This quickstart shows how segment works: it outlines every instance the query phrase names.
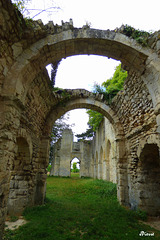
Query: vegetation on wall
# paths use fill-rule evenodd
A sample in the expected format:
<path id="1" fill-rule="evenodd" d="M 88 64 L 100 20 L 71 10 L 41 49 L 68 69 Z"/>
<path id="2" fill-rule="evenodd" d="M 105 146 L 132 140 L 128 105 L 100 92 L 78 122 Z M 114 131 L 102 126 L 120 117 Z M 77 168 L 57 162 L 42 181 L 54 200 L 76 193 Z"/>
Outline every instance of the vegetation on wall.
<path id="1" fill-rule="evenodd" d="M 130 37 L 134 39 L 140 44 L 145 47 L 146 46 L 148 45 L 148 39 L 151 34 L 152 33 L 148 32 L 142 30 L 136 29 L 126 24 L 127 25 L 122 25 L 120 29 L 120 32 L 129 37 Z"/>
<path id="2" fill-rule="evenodd" d="M 25 10 L 26 12 L 26 6 L 25 8 L 26 2 L 30 1 L 28 0 L 29 1 L 23 0 L 12 0 L 13 4 L 15 7 L 16 8 L 22 13 L 20 14 L 24 14 Z"/>

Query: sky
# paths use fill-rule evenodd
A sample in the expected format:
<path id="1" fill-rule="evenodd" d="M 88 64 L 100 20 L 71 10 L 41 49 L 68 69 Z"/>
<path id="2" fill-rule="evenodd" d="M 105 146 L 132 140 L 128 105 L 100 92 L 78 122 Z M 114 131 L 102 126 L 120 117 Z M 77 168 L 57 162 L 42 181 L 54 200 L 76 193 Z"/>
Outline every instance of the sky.
<path id="1" fill-rule="evenodd" d="M 82 0 L 78 1 L 72 0 L 29 0 L 27 6 L 28 9 L 39 9 L 35 10 L 29 11 L 29 15 L 35 20 L 40 18 L 45 23 L 52 21 L 56 24 L 61 24 L 61 20 L 68 21 L 71 17 L 73 20 L 74 27 L 81 27 L 87 23 L 89 23 L 92 28 L 107 30 L 108 29 L 112 30 L 124 24 L 128 24 L 137 29 L 154 32 L 160 29 L 159 12 L 159 8 L 160 4 L 159 0 L 133 0 L 135 1 L 127 0 L 101 0 L 97 1 L 89 0 Z M 119 65 L 119 62 L 106 57 L 96 56 L 89 55 L 91 56 L 76 56 L 63 59 L 59 66 L 56 78 L 56 86 L 64 88 L 84 88 L 91 91 L 95 82 L 100 84 L 108 79 L 112 77 L 116 66 Z M 85 110 L 74 110 L 70 112 L 70 123 L 75 123 L 75 127 L 72 129 L 74 133 L 81 133 L 85 131 L 87 127 L 88 116 L 86 115 Z M 41 11 L 40 9 L 45 9 L 47 10 L 35 17 L 34 16 Z M 60 9 L 54 8 L 56 5 Z"/>

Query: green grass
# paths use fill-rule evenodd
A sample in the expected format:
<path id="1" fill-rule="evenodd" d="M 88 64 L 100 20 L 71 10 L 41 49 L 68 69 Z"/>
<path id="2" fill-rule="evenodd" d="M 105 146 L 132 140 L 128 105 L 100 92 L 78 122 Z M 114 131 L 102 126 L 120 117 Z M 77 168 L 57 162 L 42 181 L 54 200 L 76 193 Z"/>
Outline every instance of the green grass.
<path id="1" fill-rule="evenodd" d="M 78 174 L 72 174 L 72 178 L 68 178 L 48 177 L 47 182 L 47 196 L 45 205 L 26 209 L 24 212 L 24 216 L 29 222 L 25 225 L 14 231 L 10 231 L 6 232 L 6 239 L 11 240 L 81 240 L 79 239 L 88 240 L 126 240 L 147 239 L 160 239 L 160 232 L 145 225 L 139 223 L 138 219 L 141 214 L 127 210 L 121 206 L 119 204 L 116 197 L 116 185 L 109 182 L 87 178 L 80 179 Z M 139 234 L 142 230 L 146 232 L 154 232 L 156 237 L 140 237 Z"/>

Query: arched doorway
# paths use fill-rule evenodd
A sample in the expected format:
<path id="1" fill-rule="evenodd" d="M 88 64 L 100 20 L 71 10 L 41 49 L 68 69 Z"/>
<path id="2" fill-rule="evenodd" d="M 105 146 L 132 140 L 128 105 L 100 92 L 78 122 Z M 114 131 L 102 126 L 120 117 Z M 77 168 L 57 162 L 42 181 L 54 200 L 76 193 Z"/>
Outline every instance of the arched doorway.
<path id="1" fill-rule="evenodd" d="M 30 199 L 30 195 L 32 190 L 32 176 L 31 171 L 32 169 L 30 152 L 28 143 L 27 142 L 24 137 L 18 137 L 16 143 L 17 147 L 16 151 L 16 155 L 13 164 L 11 172 L 10 188 L 8 202 L 8 214 L 11 215 L 20 215 L 23 211 L 24 209 L 27 205 L 32 203 L 33 199 Z"/>
<path id="2" fill-rule="evenodd" d="M 79 177 L 80 175 L 80 169 L 81 161 L 76 157 L 72 159 L 70 163 L 71 169 L 71 178 L 73 175 Z"/>
<path id="3" fill-rule="evenodd" d="M 159 182 L 160 176 L 160 160 L 159 147 L 155 144 L 150 144 L 146 143 L 140 154 L 137 170 L 137 181 L 136 185 L 137 189 L 137 199 L 135 199 L 136 204 L 136 208 L 138 208 L 142 209 L 146 211 L 151 215 L 159 215 L 160 213 L 160 180 Z"/>

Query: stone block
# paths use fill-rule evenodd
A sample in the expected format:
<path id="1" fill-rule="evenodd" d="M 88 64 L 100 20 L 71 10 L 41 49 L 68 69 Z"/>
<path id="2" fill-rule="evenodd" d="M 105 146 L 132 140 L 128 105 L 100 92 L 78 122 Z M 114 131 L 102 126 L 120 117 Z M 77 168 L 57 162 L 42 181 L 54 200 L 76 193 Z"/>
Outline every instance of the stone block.
<path id="1" fill-rule="evenodd" d="M 19 189 L 27 189 L 28 187 L 28 181 L 19 181 L 18 185 Z"/>

